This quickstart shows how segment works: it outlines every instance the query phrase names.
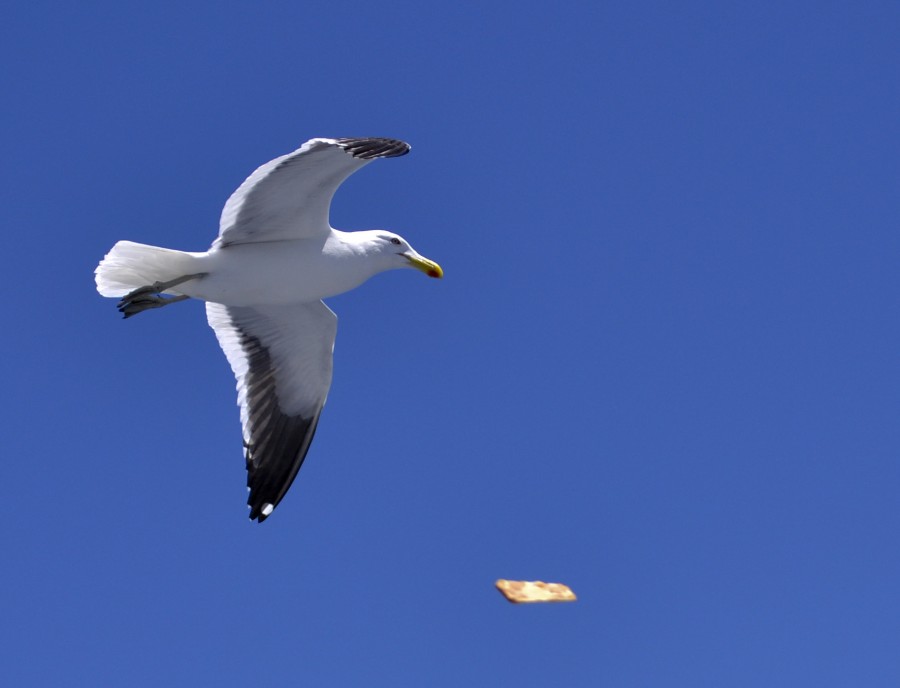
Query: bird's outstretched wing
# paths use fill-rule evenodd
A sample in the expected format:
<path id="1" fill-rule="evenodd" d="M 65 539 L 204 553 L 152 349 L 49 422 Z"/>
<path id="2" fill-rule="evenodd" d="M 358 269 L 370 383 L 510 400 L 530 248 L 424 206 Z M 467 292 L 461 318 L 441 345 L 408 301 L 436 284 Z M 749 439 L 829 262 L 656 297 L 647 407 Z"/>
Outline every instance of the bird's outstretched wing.
<path id="1" fill-rule="evenodd" d="M 285 495 L 297 474 L 309 449 L 331 383 L 333 346 L 336 332 L 337 317 L 323 302 L 317 302 L 279 306 L 233 307 L 210 302 L 206 304 L 208 321 L 215 333 L 236 377 L 248 475 L 250 518 L 261 522 L 269 516 Z"/>
<path id="2" fill-rule="evenodd" d="M 329 213 L 331 200 L 338 187 L 350 174 L 377 158 L 402 156 L 409 152 L 411 146 L 401 141 L 383 138 L 342 138 L 336 139 L 316 138 L 308 141 L 295 151 L 264 164 L 249 176 L 227 201 L 221 214 L 219 234 L 212 247 L 224 247 L 235 244 L 308 238 L 326 234 L 330 230 Z"/>

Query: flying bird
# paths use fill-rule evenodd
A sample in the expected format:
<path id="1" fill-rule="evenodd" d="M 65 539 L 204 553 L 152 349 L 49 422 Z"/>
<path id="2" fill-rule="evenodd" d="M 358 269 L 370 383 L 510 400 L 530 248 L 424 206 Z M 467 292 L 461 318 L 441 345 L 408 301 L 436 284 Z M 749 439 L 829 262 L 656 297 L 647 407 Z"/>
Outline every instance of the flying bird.
<path id="1" fill-rule="evenodd" d="M 337 318 L 321 299 L 350 291 L 380 272 L 412 267 L 435 279 L 444 276 L 440 265 L 418 254 L 402 236 L 383 230 L 344 232 L 330 227 L 329 210 L 334 192 L 349 175 L 376 159 L 406 155 L 411 149 L 406 142 L 383 138 L 313 138 L 293 152 L 266 163 L 253 172 L 229 198 L 221 214 L 219 234 L 207 252 L 186 252 L 126 241 L 117 242 L 94 271 L 99 294 L 119 298 L 118 310 L 126 317 L 191 298 L 205 300 L 207 318 L 236 377 L 246 461 L 250 519 L 263 523 L 285 496 L 307 455 L 332 379 L 332 360 Z"/>

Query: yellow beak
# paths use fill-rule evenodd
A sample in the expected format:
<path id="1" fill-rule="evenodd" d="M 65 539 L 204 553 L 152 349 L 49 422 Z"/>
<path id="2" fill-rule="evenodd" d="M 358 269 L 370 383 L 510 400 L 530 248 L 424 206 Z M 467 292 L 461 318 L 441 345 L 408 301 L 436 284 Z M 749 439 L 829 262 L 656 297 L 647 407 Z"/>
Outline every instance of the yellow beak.
<path id="1" fill-rule="evenodd" d="M 435 278 L 443 278 L 443 270 L 437 263 L 414 253 L 404 253 L 404 255 L 413 267 L 423 272 L 430 277 Z"/>

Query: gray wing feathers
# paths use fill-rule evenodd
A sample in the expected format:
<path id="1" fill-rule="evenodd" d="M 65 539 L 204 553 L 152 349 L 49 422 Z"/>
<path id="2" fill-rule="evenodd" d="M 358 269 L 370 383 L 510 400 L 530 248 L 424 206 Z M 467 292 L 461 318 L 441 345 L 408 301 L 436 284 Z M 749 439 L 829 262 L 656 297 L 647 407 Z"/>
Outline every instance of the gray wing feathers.
<path id="1" fill-rule="evenodd" d="M 208 319 L 236 376 L 248 474 L 250 517 L 262 522 L 282 499 L 299 471 L 314 435 L 317 423 L 331 383 L 333 343 L 336 331 L 336 316 L 321 302 L 285 306 L 229 307 L 207 302 Z"/>
<path id="2" fill-rule="evenodd" d="M 224 247 L 232 244 L 309 238 L 325 234 L 330 230 L 329 217 L 330 203 L 336 190 L 348 176 L 378 157 L 395 157 L 406 154 L 411 148 L 403 142 L 389 139 L 312 139 L 295 151 L 264 164 L 248 177 L 226 202 L 220 220 L 220 233 L 213 246 Z"/>

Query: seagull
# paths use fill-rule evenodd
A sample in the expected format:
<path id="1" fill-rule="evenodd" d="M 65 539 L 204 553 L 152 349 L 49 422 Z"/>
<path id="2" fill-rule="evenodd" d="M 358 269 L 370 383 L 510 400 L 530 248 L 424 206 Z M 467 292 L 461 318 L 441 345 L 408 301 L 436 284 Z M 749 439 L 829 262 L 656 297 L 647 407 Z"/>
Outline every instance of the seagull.
<path id="1" fill-rule="evenodd" d="M 306 457 L 330 387 L 337 316 L 321 299 L 350 291 L 380 272 L 412 267 L 435 279 L 444 276 L 441 266 L 417 253 L 403 237 L 385 230 L 345 232 L 330 227 L 329 212 L 333 194 L 349 175 L 376 159 L 404 156 L 411 150 L 406 142 L 385 138 L 313 138 L 294 151 L 256 169 L 228 199 L 221 214 L 219 234 L 207 252 L 187 252 L 125 241 L 117 242 L 94 271 L 99 294 L 119 298 L 118 309 L 125 318 L 191 298 L 205 300 L 207 318 L 236 378 L 246 462 L 250 519 L 262 523 L 282 501 Z"/>

